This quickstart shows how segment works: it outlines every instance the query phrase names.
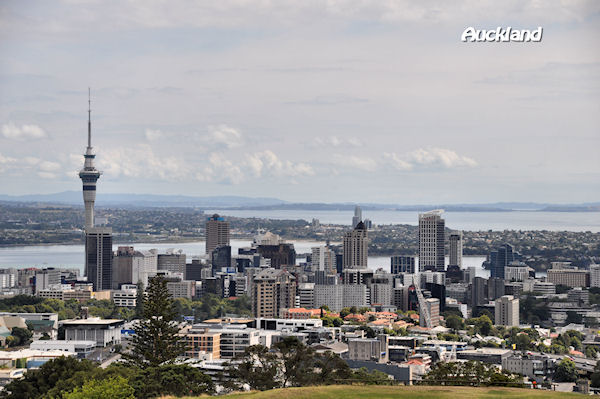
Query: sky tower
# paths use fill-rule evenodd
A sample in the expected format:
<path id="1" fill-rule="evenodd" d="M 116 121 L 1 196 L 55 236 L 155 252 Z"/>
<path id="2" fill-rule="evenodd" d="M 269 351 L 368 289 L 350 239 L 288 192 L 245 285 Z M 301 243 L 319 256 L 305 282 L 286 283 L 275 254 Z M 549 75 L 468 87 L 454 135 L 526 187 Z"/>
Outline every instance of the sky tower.
<path id="1" fill-rule="evenodd" d="M 91 143 L 91 104 L 90 91 L 88 88 L 88 142 L 85 154 L 84 155 L 85 160 L 83 169 L 79 172 L 79 176 L 83 184 L 83 196 L 85 208 L 85 229 L 86 231 L 94 227 L 94 206 L 96 195 L 96 183 L 102 173 L 95 168 L 94 161 L 95 157 Z"/>

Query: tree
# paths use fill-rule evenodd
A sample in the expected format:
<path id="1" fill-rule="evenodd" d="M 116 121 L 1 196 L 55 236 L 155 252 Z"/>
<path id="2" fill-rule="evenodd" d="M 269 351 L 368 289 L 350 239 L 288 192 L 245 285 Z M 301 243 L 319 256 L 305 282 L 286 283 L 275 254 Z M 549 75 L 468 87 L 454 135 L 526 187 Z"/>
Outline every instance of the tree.
<path id="1" fill-rule="evenodd" d="M 306 346 L 295 337 L 287 337 L 275 344 L 274 348 L 279 351 L 282 363 L 282 386 L 304 386 L 313 384 L 316 378 L 315 373 L 315 364 L 314 350 Z"/>
<path id="2" fill-rule="evenodd" d="M 476 319 L 475 326 L 478 331 L 485 336 L 489 335 L 490 333 L 493 329 L 493 325 L 490 318 L 486 315 L 482 315 Z"/>
<path id="3" fill-rule="evenodd" d="M 446 327 L 456 331 L 463 329 L 464 329 L 464 322 L 462 318 L 457 315 L 454 314 L 450 314 L 446 319 Z"/>
<path id="4" fill-rule="evenodd" d="M 166 280 L 160 276 L 155 276 L 150 281 L 142 302 L 143 310 L 142 317 L 134 327 L 135 334 L 132 336 L 131 353 L 123 353 L 123 357 L 129 364 L 142 368 L 159 366 L 166 363 L 171 363 L 186 351 L 186 345 L 178 335 L 179 329 L 176 319 L 177 315 L 174 309 L 173 301 L 168 291 Z"/>
<path id="5" fill-rule="evenodd" d="M 238 384 L 248 384 L 252 390 L 267 390 L 279 387 L 281 386 L 277 378 L 281 367 L 281 363 L 277 355 L 264 346 L 260 345 L 252 345 L 245 349 L 244 353 L 237 357 L 240 363 L 232 364 L 228 365 L 227 370 L 232 378 L 230 384 L 234 388 L 239 389 Z"/>
<path id="6" fill-rule="evenodd" d="M 135 399 L 134 390 L 128 383 L 127 379 L 120 376 L 114 376 L 101 381 L 97 380 L 92 380 L 87 382 L 80 388 L 75 388 L 72 392 L 64 394 L 62 397 L 65 399 L 104 399 L 108 398 L 115 399 Z"/>
<path id="7" fill-rule="evenodd" d="M 522 381 L 520 376 L 514 375 L 505 370 L 499 372 L 494 365 L 484 363 L 475 361 L 469 361 L 465 362 L 439 362 L 434 365 L 430 371 L 424 376 L 423 381 L 428 384 L 435 385 L 486 385 L 522 386 Z"/>
<path id="8" fill-rule="evenodd" d="M 11 334 L 15 339 L 10 342 L 12 343 L 8 346 L 16 346 L 25 345 L 29 343 L 33 335 L 33 334 L 29 329 L 25 328 L 18 327 L 14 327 L 12 330 Z"/>
<path id="9" fill-rule="evenodd" d="M 186 365 L 175 365 L 170 364 L 157 367 L 151 367 L 141 370 L 131 378 L 130 384 L 135 389 L 135 397 L 139 399 L 153 398 L 171 395 L 178 396 L 208 394 L 212 393 L 214 389 L 214 385 L 210 377 L 204 374 L 196 368 Z"/>
<path id="10" fill-rule="evenodd" d="M 136 290 L 137 288 L 136 297 L 135 318 L 139 319 L 143 317 L 143 308 L 144 288 L 142 280 L 138 280 Z"/>
<path id="11" fill-rule="evenodd" d="M 554 380 L 558 382 L 574 382 L 577 380 L 578 376 L 577 370 L 574 362 L 568 358 L 564 358 L 556 367 L 554 374 Z"/>
<path id="12" fill-rule="evenodd" d="M 572 324 L 570 323 L 577 324 L 582 324 L 583 322 L 583 316 L 574 311 L 567 311 L 567 315 L 566 324 Z"/>
<path id="13" fill-rule="evenodd" d="M 521 333 L 517 335 L 513 343 L 516 344 L 516 348 L 519 350 L 526 350 L 530 349 L 531 342 L 531 338 L 526 334 Z"/>
<path id="14" fill-rule="evenodd" d="M 68 392 L 77 386 L 70 383 L 70 378 L 79 373 L 88 373 L 98 367 L 88 360 L 79 360 L 72 357 L 61 357 L 44 363 L 38 370 L 29 370 L 22 379 L 15 380 L 5 386 L 4 390 L 0 392 L 0 397 L 3 398 L 35 399 L 49 396 L 49 392 L 56 391 L 60 392 L 63 391 Z"/>

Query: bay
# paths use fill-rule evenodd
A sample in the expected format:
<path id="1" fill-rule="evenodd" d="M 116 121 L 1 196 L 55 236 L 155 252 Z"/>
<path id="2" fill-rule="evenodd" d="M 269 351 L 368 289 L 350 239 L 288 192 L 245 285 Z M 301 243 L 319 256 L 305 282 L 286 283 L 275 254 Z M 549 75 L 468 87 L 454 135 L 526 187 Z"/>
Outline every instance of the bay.
<path id="1" fill-rule="evenodd" d="M 600 212 L 552 212 L 530 211 L 511 211 L 509 212 L 447 212 L 443 213 L 447 228 L 470 231 L 483 231 L 492 230 L 496 231 L 511 230 L 535 230 L 593 232 L 600 232 Z M 353 211 L 319 210 L 222 210 L 204 210 L 208 214 L 218 213 L 225 216 L 248 218 L 260 218 L 284 220 L 284 219 L 295 220 L 303 219 L 311 222 L 312 218 L 318 219 L 321 223 L 351 225 Z M 370 210 L 363 210 L 362 214 L 363 218 L 369 219 L 375 224 L 401 224 L 418 225 L 418 211 Z"/>

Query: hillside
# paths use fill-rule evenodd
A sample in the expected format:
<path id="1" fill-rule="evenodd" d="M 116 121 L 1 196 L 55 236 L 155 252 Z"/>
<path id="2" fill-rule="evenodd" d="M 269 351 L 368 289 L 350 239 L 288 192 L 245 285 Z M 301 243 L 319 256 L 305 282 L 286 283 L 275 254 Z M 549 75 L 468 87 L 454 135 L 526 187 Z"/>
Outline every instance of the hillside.
<path id="1" fill-rule="evenodd" d="M 222 398 L 233 399 L 344 399 L 365 399 L 369 398 L 384 399 L 474 399 L 478 398 L 487 399 L 500 398 L 504 399 L 517 398 L 521 399 L 538 398 L 556 399 L 561 398 L 580 398 L 581 394 L 554 392 L 543 390 L 534 390 L 511 388 L 485 387 L 481 388 L 467 387 L 415 386 L 406 387 L 402 386 L 323 386 L 317 387 L 277 389 L 268 391 L 226 395 Z"/>

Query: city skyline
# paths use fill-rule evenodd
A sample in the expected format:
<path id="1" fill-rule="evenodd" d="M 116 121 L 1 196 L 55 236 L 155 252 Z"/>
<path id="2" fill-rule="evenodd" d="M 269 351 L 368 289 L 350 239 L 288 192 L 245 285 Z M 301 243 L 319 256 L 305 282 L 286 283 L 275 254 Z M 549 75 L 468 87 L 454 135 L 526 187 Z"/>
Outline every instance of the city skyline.
<path id="1" fill-rule="evenodd" d="M 426 5 L 366 2 L 357 8 L 342 3 L 328 8 L 317 3 L 285 5 L 223 3 L 222 9 L 206 6 L 166 8 L 157 2 L 117 5 L 89 1 L 84 4 L 31 2 L 26 9 L 20 2 L 3 2 L 0 46 L 7 57 L 0 63 L 0 178 L 4 194 L 38 194 L 80 189 L 75 176 L 82 162 L 81 144 L 85 139 L 87 87 L 92 85 L 98 170 L 104 172 L 100 185 L 102 192 L 273 197 L 296 202 L 367 202 L 411 204 L 529 201 L 557 203 L 596 202 L 600 188 L 589 182 L 600 180 L 598 95 L 599 61 L 594 45 L 599 33 L 598 4 L 589 1 L 557 7 L 526 2 L 488 5 L 468 2 L 443 10 L 433 2 Z M 509 26 L 545 29 L 540 43 L 462 43 L 459 38 L 466 26 L 486 28 Z"/>

